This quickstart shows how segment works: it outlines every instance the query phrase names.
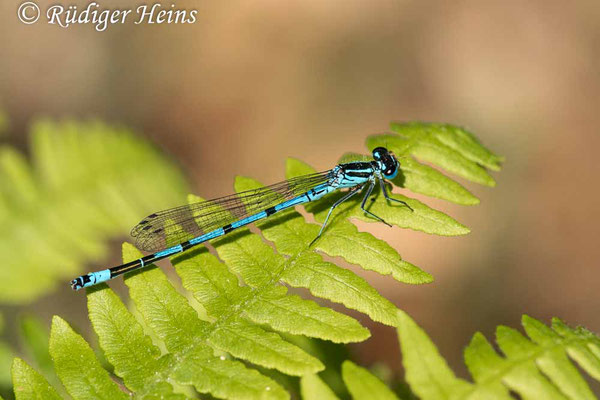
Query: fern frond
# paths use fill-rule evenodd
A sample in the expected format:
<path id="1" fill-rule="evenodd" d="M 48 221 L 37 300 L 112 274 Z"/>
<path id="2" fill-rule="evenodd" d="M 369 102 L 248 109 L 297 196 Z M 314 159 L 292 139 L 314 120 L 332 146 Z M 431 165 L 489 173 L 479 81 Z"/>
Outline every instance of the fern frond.
<path id="1" fill-rule="evenodd" d="M 342 378 L 353 400 L 368 400 L 372 399 L 383 400 L 398 400 L 398 396 L 380 380 L 366 369 L 357 365 L 352 362 L 347 360 L 342 365 Z M 301 394 L 303 400 L 337 400 L 338 398 L 332 390 L 320 379 L 318 375 L 308 375 L 301 378 Z"/>
<path id="2" fill-rule="evenodd" d="M 192 302 L 178 290 L 161 270 L 151 266 L 126 276 L 125 281 L 141 322 L 106 285 L 88 291 L 89 315 L 105 356 L 126 388 L 140 397 L 181 398 L 191 386 L 198 392 L 229 399 L 285 399 L 290 397 L 277 382 L 253 369 L 252 364 L 295 376 L 313 375 L 325 368 L 319 360 L 278 334 L 296 334 L 343 343 L 363 341 L 371 334 L 353 318 L 288 292 L 287 286 L 307 289 L 316 297 L 329 300 L 366 314 L 373 320 L 392 326 L 398 323 L 397 309 L 365 280 L 352 272 L 326 260 L 323 256 L 341 257 L 349 262 L 408 283 L 426 283 L 432 280 L 430 275 L 404 260 L 385 242 L 357 229 L 350 221 L 354 219 L 371 220 L 364 217 L 357 201 L 349 201 L 341 206 L 314 248 L 308 246 L 318 233 L 319 225 L 307 222 L 299 212 L 290 210 L 255 224 L 261 234 L 242 229 L 211 243 L 214 252 L 201 248 L 173 257 L 171 261 L 187 294 L 195 298 Z M 392 195 L 409 203 L 414 210 L 388 205 L 377 192 L 370 209 L 393 224 L 434 234 L 457 235 L 468 233 L 468 229 L 450 217 L 416 200 L 397 194 Z M 70 395 L 76 390 L 92 390 L 105 379 L 89 360 L 89 371 L 98 375 L 83 384 L 63 371 L 59 376 Z M 287 178 L 312 171 L 310 166 L 295 160 L 289 160 Z M 251 178 L 237 177 L 234 189 L 239 192 L 262 186 Z M 323 221 L 327 205 L 323 202 L 308 205 L 306 209 L 319 222 Z M 123 248 L 124 262 L 139 258 L 141 253 L 126 243 Z M 83 354 L 86 358 L 89 350 L 80 343 L 74 343 L 73 351 L 63 350 L 74 359 Z M 67 329 L 56 324 L 51 335 L 73 336 Z M 346 367 L 348 374 L 361 375 L 361 370 Z M 53 354 L 55 364 L 62 359 Z M 190 203 L 200 199 L 191 195 Z"/>
<path id="3" fill-rule="evenodd" d="M 526 315 L 521 320 L 528 338 L 510 327 L 498 326 L 496 333 L 496 339 L 503 356 L 498 354 L 481 333 L 476 333 L 465 350 L 464 357 L 474 383 L 456 377 L 427 335 L 406 313 L 399 311 L 398 333 L 403 356 L 403 365 L 406 373 L 405 378 L 414 394 L 423 400 L 512 399 L 515 393 L 522 399 L 559 399 L 564 400 L 597 399 L 573 361 L 594 379 L 600 381 L 600 338 L 584 328 L 571 328 L 558 318 L 553 318 L 551 328 L 537 320 Z M 342 377 L 353 400 L 386 399 L 398 399 L 397 395 L 367 370 L 346 360 L 342 366 Z M 333 391 L 315 374 L 301 377 L 302 400 L 337 399 Z"/>
<path id="4" fill-rule="evenodd" d="M 107 252 L 103 241 L 118 234 L 125 234 L 143 213 L 178 204 L 184 196 L 186 185 L 178 170 L 153 147 L 122 129 L 116 129 L 100 123 L 66 122 L 62 123 L 40 122 L 33 126 L 30 138 L 31 162 L 13 148 L 5 147 L 0 149 L 0 260 L 3 267 L 0 271 L 0 302 L 20 303 L 32 301 L 54 287 L 56 283 L 80 272 L 81 265 L 91 260 L 97 260 Z"/>
<path id="5" fill-rule="evenodd" d="M 59 383 L 58 378 L 54 372 L 53 365 L 48 346 L 49 340 L 49 332 L 46 326 L 44 326 L 40 319 L 30 315 L 21 317 L 19 322 L 20 328 L 20 340 L 23 353 L 27 360 L 31 360 L 39 370 L 52 385 Z"/>
<path id="6" fill-rule="evenodd" d="M 19 358 L 15 358 L 12 367 L 12 371 L 14 392 L 16 400 L 29 400 L 33 399 L 40 400 L 60 400 L 61 398 L 57 392 L 48 382 L 44 377 Z"/>
<path id="7" fill-rule="evenodd" d="M 53 359 L 56 372 L 70 394 L 75 398 L 93 398 L 110 400 L 128 399 L 129 397 L 125 392 L 121 391 L 119 387 L 110 377 L 108 373 L 101 365 L 88 343 L 79 335 L 60 317 L 53 317 L 50 341 L 50 353 Z M 72 356 L 77 353 L 77 357 Z"/>
<path id="8" fill-rule="evenodd" d="M 473 378 L 474 384 L 457 378 L 440 355 L 431 341 L 409 316 L 399 310 L 399 321 L 398 330 L 407 380 L 413 392 L 423 399 L 511 399 L 510 390 L 524 399 L 596 399 L 588 385 L 571 360 L 576 361 L 578 366 L 596 380 L 600 380 L 600 338 L 583 328 L 572 329 L 559 319 L 553 318 L 551 328 L 525 314 L 521 320 L 528 337 L 509 327 L 499 326 L 496 331 L 496 341 L 504 356 L 499 355 L 481 333 L 476 333 L 465 350 L 465 361 Z"/>
<path id="9" fill-rule="evenodd" d="M 498 172 L 503 158 L 495 155 L 479 143 L 473 134 L 463 128 L 447 124 L 423 123 L 418 122 L 406 123 L 393 122 L 390 129 L 397 134 L 372 135 L 368 138 L 367 144 L 370 149 L 380 146 L 386 146 L 400 157 L 406 157 L 400 159 L 402 166 L 402 176 L 398 176 L 394 182 L 415 192 L 465 205 L 476 204 L 480 201 L 459 185 L 433 169 L 414 160 L 413 156 L 420 160 L 430 163 L 467 180 L 488 186 L 495 186 L 495 182 L 485 168 Z"/>
<path id="10" fill-rule="evenodd" d="M 140 387 L 135 389 L 138 395 L 155 394 L 155 389 L 170 381 L 185 385 L 194 385 L 199 392 L 209 392 L 218 397 L 227 398 L 258 398 L 266 392 L 265 398 L 286 398 L 286 394 L 275 382 L 238 362 L 227 359 L 223 356 L 215 357 L 213 348 L 209 343 L 209 338 L 218 336 L 217 327 L 199 319 L 197 313 L 189 304 L 186 298 L 178 293 L 159 269 L 153 268 L 147 271 L 127 277 L 126 283 L 130 290 L 130 295 L 145 323 L 164 344 L 168 354 L 157 359 L 160 367 L 153 375 L 145 371 L 145 381 Z M 99 312 L 107 319 L 111 318 L 111 307 L 93 305 L 90 298 L 90 313 Z M 139 258 L 140 253 L 130 245 L 124 245 L 124 259 Z M 118 321 L 121 329 L 133 325 L 132 317 L 123 305 L 118 305 L 127 317 L 127 321 Z M 101 346 L 104 350 L 103 337 L 113 335 L 112 329 L 99 330 L 95 321 L 94 326 L 100 340 Z M 112 356 L 107 352 L 107 358 L 116 368 L 122 360 L 118 357 Z M 101 290 L 90 294 L 100 296 L 108 290 Z M 143 338 L 141 327 L 137 328 L 139 340 Z M 114 302 L 121 302 L 114 295 Z M 277 355 L 277 349 L 273 349 L 273 354 Z M 120 346 L 127 346 L 126 342 Z"/>
<path id="11" fill-rule="evenodd" d="M 338 398 L 332 390 L 320 379 L 318 375 L 314 374 L 312 375 L 306 375 L 301 378 L 300 387 L 301 394 L 303 400 L 338 400 Z"/>
<path id="12" fill-rule="evenodd" d="M 401 282 L 413 284 L 429 283 L 433 280 L 432 276 L 417 267 L 401 259 L 397 251 L 385 242 L 366 232 L 361 232 L 347 219 L 356 218 L 370 222 L 374 220 L 366 218 L 359 206 L 361 199 L 352 199 L 338 206 L 335 216 L 322 237 L 315 244 L 316 249 L 330 256 L 340 256 L 348 262 L 379 273 L 383 275 L 391 274 L 393 278 Z M 467 233 L 468 229 L 448 216 L 442 213 L 429 208 L 420 202 L 396 195 L 391 195 L 409 203 L 415 212 L 409 211 L 402 207 L 391 208 L 381 196 L 377 196 L 370 209 L 390 223 L 400 226 L 413 228 L 435 234 L 462 234 Z M 286 174 L 288 178 L 314 172 L 314 169 L 299 160 L 288 159 Z M 309 213 L 314 214 L 316 220 L 321 223 L 325 220 L 330 205 L 321 203 L 307 204 L 305 208 Z M 402 213 L 406 215 L 398 217 L 396 213 Z M 358 248 L 362 251 L 352 251 Z"/>
<path id="13" fill-rule="evenodd" d="M 374 376 L 364 368 L 360 367 L 349 361 L 345 361 L 342 366 L 342 376 L 347 387 L 353 398 L 358 399 L 376 398 L 380 400 L 398 400 L 398 397 L 377 378 Z"/>

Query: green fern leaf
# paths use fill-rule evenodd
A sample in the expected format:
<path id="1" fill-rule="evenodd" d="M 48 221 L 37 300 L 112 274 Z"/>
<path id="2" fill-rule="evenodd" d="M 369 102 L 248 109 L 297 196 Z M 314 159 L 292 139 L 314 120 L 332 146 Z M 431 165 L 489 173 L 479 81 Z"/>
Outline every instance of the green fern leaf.
<path id="1" fill-rule="evenodd" d="M 403 358 L 403 362 L 406 372 L 406 381 L 410 384 L 413 391 L 423 399 L 451 399 L 454 393 L 461 393 L 467 390 L 470 386 L 467 382 L 456 377 L 445 361 L 439 354 L 435 346 L 428 338 L 423 330 L 404 312 L 398 311 L 399 318 L 398 329 Z"/>
<path id="2" fill-rule="evenodd" d="M 276 383 L 239 363 L 215 356 L 213 351 L 204 338 L 208 335 L 207 322 L 200 320 L 195 310 L 191 308 L 186 299 L 175 291 L 161 271 L 154 267 L 143 273 L 130 275 L 126 279 L 133 300 L 144 321 L 166 348 L 167 353 L 161 356 L 161 352 L 144 333 L 142 327 L 113 292 L 108 289 L 93 290 L 88 296 L 90 316 L 108 361 L 115 366 L 115 373 L 122 378 L 126 386 L 141 396 L 162 396 L 170 398 L 179 398 L 169 382 L 185 385 L 192 385 L 201 393 L 209 392 L 218 397 L 236 399 L 252 397 L 261 398 L 286 399 L 287 395 Z M 124 259 L 139 257 L 139 252 L 130 245 L 124 245 Z"/>
<path id="3" fill-rule="evenodd" d="M 380 380 L 365 368 L 360 367 L 348 360 L 342 362 L 342 377 L 345 385 L 354 400 L 368 400 L 372 399 L 383 400 L 398 400 L 398 396 Z M 300 384 L 302 400 L 334 400 L 338 399 L 334 392 L 316 374 L 303 376 Z"/>
<path id="4" fill-rule="evenodd" d="M 429 162 L 457 175 L 474 182 L 489 186 L 495 186 L 495 181 L 484 169 L 499 170 L 502 158 L 495 155 L 481 145 L 471 133 L 462 128 L 446 124 L 424 123 L 401 123 L 393 122 L 390 129 L 398 134 L 390 137 L 377 135 L 369 138 L 369 147 L 378 142 L 384 144 L 386 139 L 392 139 L 394 144 L 388 144 L 389 148 L 394 150 L 400 155 L 406 155 L 410 154 L 424 161 Z"/>
<path id="5" fill-rule="evenodd" d="M 469 229 L 448 216 L 427 206 L 419 201 L 397 194 L 391 194 L 391 197 L 404 201 L 410 205 L 414 212 L 401 205 L 390 205 L 383 196 L 378 195 L 378 187 L 374 192 L 374 199 L 368 209 L 383 218 L 391 224 L 404 228 L 408 228 L 432 234 L 452 236 L 465 234 L 469 233 Z M 337 219 L 350 218 L 356 218 L 368 222 L 375 223 L 379 222 L 365 215 L 360 206 L 362 199 L 358 195 L 337 207 L 335 216 Z M 318 215 L 320 222 L 324 219 L 330 206 L 342 194 L 332 194 L 330 202 L 320 202 L 306 205 L 307 210 Z M 288 169 L 287 174 L 288 178 L 305 173 L 315 172 L 315 170 L 305 164 L 292 159 L 288 163 Z"/>
<path id="6" fill-rule="evenodd" d="M 319 225 L 307 222 L 296 210 L 289 210 L 256 224 L 260 235 L 246 228 L 211 243 L 214 252 L 201 248 L 173 257 L 172 262 L 184 288 L 194 299 L 186 298 L 160 269 L 153 266 L 125 275 L 125 281 L 136 312 L 135 316 L 105 284 L 87 291 L 89 315 L 107 361 L 114 367 L 114 375 L 122 380 L 124 388 L 120 388 L 110 380 L 83 339 L 72 331 L 64 321 L 56 318 L 51 335 L 51 353 L 58 375 L 69 392 L 79 395 L 91 390 L 105 390 L 101 396 L 125 395 L 125 388 L 138 397 L 180 399 L 194 391 L 228 399 L 285 399 L 290 397 L 277 382 L 254 369 L 252 365 L 302 377 L 304 390 L 313 393 L 328 392 L 313 374 L 325 368 L 320 361 L 296 345 L 296 341 L 280 334 L 297 334 L 343 343 L 366 340 L 370 333 L 353 318 L 288 292 L 288 286 L 308 289 L 314 296 L 335 302 L 368 315 L 372 319 L 394 327 L 398 322 L 397 309 L 362 278 L 326 259 L 322 256 L 342 257 L 349 262 L 407 283 L 424 283 L 433 280 L 430 275 L 404 260 L 388 244 L 368 233 L 359 231 L 350 221 L 356 218 L 367 221 L 356 199 L 340 206 L 330 224 L 314 247 L 308 246 L 320 229 Z M 441 235 L 458 235 L 467 233 L 468 229 L 450 217 L 416 200 L 395 194 L 398 199 L 404 199 L 414 208 L 413 212 L 402 206 L 392 207 L 376 192 L 369 208 L 395 225 Z M 425 189 L 466 204 L 475 202 L 460 186 L 429 167 L 415 166 L 425 172 L 421 179 L 438 174 L 437 182 Z M 360 394 L 366 390 L 390 393 L 364 370 L 351 365 L 344 368 L 351 381 L 360 376 L 364 385 L 355 385 L 350 390 Z M 328 205 L 322 202 L 307 205 L 306 210 L 314 215 L 317 222 L 323 222 Z M 309 166 L 298 161 L 289 160 L 287 177 L 313 171 Z M 262 186 L 256 180 L 238 177 L 234 185 L 237 192 Z M 139 258 L 141 253 L 128 243 L 123 248 L 123 262 Z M 87 373 L 74 377 L 73 361 L 80 357 Z M 48 181 L 60 180 L 50 167 Z M 453 187 L 446 192 L 439 188 L 446 185 Z M 190 196 L 189 201 L 196 202 L 201 198 Z M 472 164 L 475 156 L 471 155 L 466 160 Z"/>
<path id="7" fill-rule="evenodd" d="M 342 376 L 345 383 L 354 400 L 365 400 L 369 399 L 388 400 L 398 400 L 398 397 L 382 382 L 365 369 L 356 365 L 350 361 L 345 361 L 342 366 Z"/>
<path id="8" fill-rule="evenodd" d="M 153 374 L 160 375 L 163 360 L 159 360 L 161 353 L 160 349 L 154 345 L 149 337 L 144 335 L 142 327 L 113 291 L 107 290 L 105 285 L 100 289 L 91 290 L 88 294 L 88 302 L 89 316 L 93 326 L 99 338 L 99 343 L 104 352 L 105 357 L 114 366 L 114 373 L 122 379 L 125 385 L 133 391 L 140 391 L 145 388 L 148 392 L 156 393 L 156 389 L 149 387 L 157 384 L 149 381 L 147 377 Z M 162 392 L 166 392 L 163 387 Z"/>
<path id="9" fill-rule="evenodd" d="M 586 381 L 571 360 L 573 360 L 594 379 L 599 380 L 598 369 L 600 362 L 600 338 L 582 327 L 572 329 L 558 319 L 553 319 L 552 328 L 524 314 L 522 323 L 528 338 L 515 330 L 504 326 L 499 326 L 496 335 L 498 345 L 504 356 L 498 354 L 481 333 L 476 333 L 465 350 L 465 361 L 475 383 L 470 383 L 455 376 L 424 331 L 404 312 L 398 310 L 398 331 L 402 352 L 406 379 L 415 395 L 424 400 L 431 399 L 473 400 L 486 399 L 513 399 L 513 393 L 524 399 L 596 399 Z M 342 366 L 342 375 L 346 386 L 354 399 L 396 399 L 397 395 L 365 369 L 345 360 Z M 301 393 L 304 400 L 327 398 L 336 398 L 330 388 L 321 381 L 318 375 L 308 375 L 301 378 Z"/>
<path id="10" fill-rule="evenodd" d="M 256 325 L 248 323 L 241 319 L 232 319 L 225 327 L 214 330 L 209 339 L 210 343 L 216 348 L 225 351 L 238 358 L 244 359 L 269 368 L 273 368 L 290 375 L 302 375 L 315 372 L 325 368 L 320 361 L 309 355 L 299 348 L 285 341 L 277 334 L 267 332 Z"/>
<path id="11" fill-rule="evenodd" d="M 246 309 L 245 315 L 252 321 L 256 323 L 266 324 L 278 331 L 317 338 L 334 342 L 357 342 L 365 340 L 370 336 L 369 331 L 363 327 L 354 319 L 325 307 L 321 307 L 315 302 L 303 299 L 296 295 L 289 295 L 286 288 L 282 286 L 276 286 L 264 291 L 251 306 Z"/>
<path id="12" fill-rule="evenodd" d="M 322 369 L 320 362 L 277 337 L 257 327 L 250 332 L 241 328 L 239 319 L 233 318 L 222 324 L 211 324 L 198 318 L 198 314 L 189 304 L 186 298 L 177 292 L 160 270 L 155 268 L 145 273 L 129 275 L 125 280 L 130 289 L 130 295 L 147 324 L 165 344 L 168 350 L 174 353 L 185 352 L 195 347 L 201 347 L 202 339 L 213 347 L 223 351 L 227 351 L 241 358 L 247 356 L 249 361 L 268 367 L 280 369 L 291 374 L 301 374 L 306 367 L 312 372 Z M 138 258 L 142 255 L 132 245 L 124 246 L 124 258 L 129 260 Z M 242 345 L 253 346 L 249 352 L 235 340 L 245 339 Z M 248 333 L 248 337 L 244 338 L 236 336 L 232 339 L 230 335 L 237 333 L 241 335 Z M 297 357 L 297 361 L 292 362 L 292 357 Z"/>
<path id="13" fill-rule="evenodd" d="M 474 380 L 470 383 L 456 377 L 427 336 L 408 315 L 399 310 L 399 321 L 398 330 L 407 380 L 413 392 L 423 399 L 511 399 L 510 390 L 524 399 L 596 399 L 587 383 L 569 358 L 576 361 L 580 367 L 597 380 L 600 362 L 600 338 L 582 328 L 572 329 L 559 320 L 554 318 L 551 328 L 528 316 L 523 316 L 522 322 L 529 339 L 512 328 L 499 326 L 496 332 L 496 340 L 504 356 L 499 355 L 481 333 L 476 333 L 465 351 L 465 361 Z"/>
<path id="14" fill-rule="evenodd" d="M 47 381 L 44 377 L 19 358 L 15 358 L 13 362 L 12 369 L 13 383 L 15 398 L 18 400 L 30 400 L 34 399 L 45 400 L 62 399 L 57 392 Z"/>
<path id="15" fill-rule="evenodd" d="M 59 379 L 54 372 L 53 363 L 48 348 L 49 336 L 49 332 L 40 319 L 32 315 L 28 315 L 21 318 L 20 323 L 21 342 L 24 353 L 27 357 L 38 369 L 40 373 L 44 375 L 52 385 L 59 383 Z"/>
<path id="16" fill-rule="evenodd" d="M 128 397 L 109 376 L 99 363 L 92 349 L 82 337 L 74 332 L 72 328 L 63 320 L 58 317 L 53 317 L 50 341 L 50 351 L 57 374 L 70 395 L 75 398 L 116 399 L 128 399 Z M 78 356 L 73 357 L 74 353 Z"/>
<path id="17" fill-rule="evenodd" d="M 409 189 L 414 192 L 464 205 L 474 205 L 479 204 L 479 199 L 461 185 L 430 166 L 420 163 L 406 155 L 400 156 L 401 170 L 401 175 L 393 180 L 396 185 Z M 343 162 L 368 160 L 373 157 L 352 153 L 346 153 L 338 162 Z M 371 146 L 375 147 L 382 138 L 376 139 L 371 138 L 368 142 L 374 141 Z"/>
<path id="18" fill-rule="evenodd" d="M 209 315 L 216 318 L 227 314 L 231 309 L 244 305 L 244 317 L 253 322 L 265 324 L 278 331 L 309 336 L 339 342 L 349 342 L 365 340 L 370 333 L 353 319 L 295 295 L 288 295 L 286 287 L 267 285 L 252 292 L 238 285 L 237 277 L 230 272 L 225 265 L 219 262 L 217 258 L 206 252 L 198 252 L 191 257 L 181 256 L 173 261 L 182 280 L 184 287 L 193 293 L 196 298 L 206 309 Z M 246 241 L 256 241 L 254 249 L 255 254 L 273 250 L 254 235 L 246 235 L 235 238 L 236 245 L 244 246 Z M 228 252 L 229 243 L 221 241 L 217 247 L 220 256 L 227 258 L 232 256 Z M 235 264 L 234 258 L 229 258 L 230 263 Z M 265 271 L 270 267 L 265 264 Z M 232 266 L 232 271 L 237 268 Z"/>
<path id="19" fill-rule="evenodd" d="M 179 172 L 151 146 L 122 129 L 115 129 L 99 123 L 63 123 L 39 122 L 33 126 L 30 139 L 31 164 L 17 151 L 8 147 L 0 148 L 0 224 L 3 228 L 0 234 L 0 261 L 4 267 L 0 272 L 0 302 L 28 302 L 53 289 L 57 281 L 66 279 L 77 273 L 86 261 L 97 260 L 107 252 L 102 242 L 110 237 L 127 232 L 143 213 L 180 203 L 186 190 L 186 185 Z M 35 251 L 31 251 L 31 244 L 35 242 Z"/>
<path id="20" fill-rule="evenodd" d="M 318 375 L 314 374 L 315 375 L 306 375 L 301 378 L 300 386 L 302 398 L 304 400 L 338 400 L 338 398 L 332 390 L 320 379 Z"/>

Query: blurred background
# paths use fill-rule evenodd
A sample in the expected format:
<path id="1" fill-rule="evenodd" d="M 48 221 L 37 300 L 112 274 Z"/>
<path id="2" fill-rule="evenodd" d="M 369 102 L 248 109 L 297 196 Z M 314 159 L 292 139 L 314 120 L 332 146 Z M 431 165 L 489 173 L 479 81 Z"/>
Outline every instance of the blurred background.
<path id="1" fill-rule="evenodd" d="M 457 372 L 466 377 L 461 351 L 477 329 L 491 339 L 498 323 L 518 327 L 522 313 L 548 321 L 553 315 L 600 332 L 600 318 L 598 222 L 600 218 L 599 168 L 595 159 L 600 143 L 600 73 L 600 4 L 595 1 L 516 1 L 498 2 L 464 1 L 215 1 L 176 1 L 178 7 L 199 9 L 195 25 L 115 25 L 100 33 L 88 25 L 65 29 L 41 23 L 26 26 L 16 19 L 17 3 L 0 2 L 0 107 L 9 119 L 2 142 L 28 153 L 27 132 L 38 117 L 96 119 L 132 128 L 174 159 L 188 176 L 193 191 L 205 197 L 229 194 L 235 174 L 248 175 L 266 183 L 283 179 L 285 157 L 297 157 L 322 170 L 330 167 L 347 151 L 365 152 L 366 135 L 386 131 L 390 120 L 447 122 L 468 127 L 491 150 L 507 158 L 502 172 L 494 174 L 498 186 L 492 189 L 458 180 L 482 200 L 480 206 L 464 207 L 415 195 L 473 229 L 471 235 L 447 238 L 377 225 L 361 226 L 390 242 L 404 258 L 434 275 L 435 283 L 412 287 L 375 274 L 359 271 L 386 297 L 408 313 L 425 329 Z M 62 287 L 26 305 L 6 305 L 1 308 L 7 322 L 21 314 L 37 314 L 48 327 L 51 316 L 58 313 L 88 337 L 93 336 L 87 321 L 85 297 Z M 381 362 L 400 375 L 400 352 L 395 331 L 354 313 L 374 334 L 367 342 L 352 346 L 353 358 L 367 367 Z M 117 238 L 101 264 L 117 264 L 122 237 Z M 103 1 L 102 6 L 134 7 L 137 3 Z M 16 342 L 14 329 L 6 328 L 6 341 Z M 50 2 L 38 2 L 44 9 Z"/>

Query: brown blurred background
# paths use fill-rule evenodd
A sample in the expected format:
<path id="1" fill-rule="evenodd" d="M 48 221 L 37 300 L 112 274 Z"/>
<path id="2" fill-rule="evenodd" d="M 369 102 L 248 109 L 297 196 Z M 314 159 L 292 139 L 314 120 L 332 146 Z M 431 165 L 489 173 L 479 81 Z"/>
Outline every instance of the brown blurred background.
<path id="1" fill-rule="evenodd" d="M 244 174 L 268 183 L 282 179 L 285 157 L 294 156 L 323 169 L 330 167 L 344 151 L 363 151 L 366 135 L 387 130 L 389 120 L 420 120 L 446 122 L 468 126 L 487 146 L 507 159 L 494 190 L 462 182 L 483 201 L 477 207 L 462 207 L 426 198 L 428 204 L 443 210 L 473 229 L 468 237 L 446 238 L 372 224 L 368 229 L 394 244 L 405 259 L 434 274 L 435 283 L 414 288 L 368 272 L 362 275 L 426 329 L 453 367 L 463 375 L 462 350 L 477 329 L 490 338 L 497 324 L 517 326 L 523 312 L 548 322 L 553 315 L 600 332 L 599 169 L 594 158 L 600 146 L 600 49 L 600 4 L 596 1 L 517 1 L 499 2 L 465 1 L 240 1 L 192 0 L 175 2 L 178 6 L 200 10 L 195 25 L 113 26 L 100 34 L 87 25 L 64 29 L 43 23 L 27 26 L 16 19 L 17 1 L 0 2 L 0 106 L 10 117 L 8 142 L 26 149 L 26 131 L 36 116 L 96 118 L 133 127 L 177 159 L 197 190 L 206 197 L 230 193 L 234 174 Z M 371 340 L 353 347 L 358 361 L 368 366 L 381 360 L 398 371 L 400 355 L 394 331 L 357 316 L 374 331 Z M 26 308 L 48 320 L 57 313 L 84 330 L 88 329 L 84 297 L 62 290 Z M 134 7 L 139 2 L 103 1 L 102 6 Z M 115 244 L 111 260 L 118 260 L 119 246 Z M 24 310 L 12 308 L 3 311 L 14 315 Z M 50 2 L 38 2 L 44 9 Z"/>

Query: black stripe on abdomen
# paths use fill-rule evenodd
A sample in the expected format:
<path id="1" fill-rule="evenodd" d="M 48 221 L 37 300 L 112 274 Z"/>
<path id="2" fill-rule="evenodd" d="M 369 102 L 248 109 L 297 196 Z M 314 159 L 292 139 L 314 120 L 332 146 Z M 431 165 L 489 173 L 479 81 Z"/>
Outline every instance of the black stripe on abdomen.
<path id="1" fill-rule="evenodd" d="M 265 211 L 267 217 L 275 213 L 276 211 L 275 207 L 271 207 L 264 210 L 264 213 Z"/>
<path id="2" fill-rule="evenodd" d="M 191 241 L 187 241 L 182 243 L 181 242 L 182 250 L 183 251 L 184 251 L 194 246 L 195 245 L 189 242 Z"/>

